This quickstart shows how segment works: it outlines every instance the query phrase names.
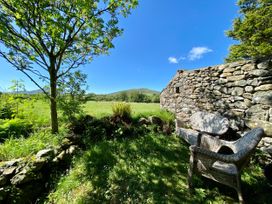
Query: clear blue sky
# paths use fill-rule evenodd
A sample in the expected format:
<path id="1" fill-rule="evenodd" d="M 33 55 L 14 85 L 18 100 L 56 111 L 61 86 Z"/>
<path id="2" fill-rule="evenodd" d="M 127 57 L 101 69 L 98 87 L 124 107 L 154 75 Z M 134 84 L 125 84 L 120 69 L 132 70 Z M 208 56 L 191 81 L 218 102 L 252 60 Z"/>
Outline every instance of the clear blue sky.
<path id="1" fill-rule="evenodd" d="M 134 88 L 147 88 L 161 91 L 168 83 L 175 74 L 177 69 L 194 69 L 223 63 L 229 47 L 234 42 L 225 36 L 224 32 L 231 28 L 232 21 L 238 14 L 238 8 L 236 5 L 236 0 L 201 0 L 139 0 L 139 5 L 128 18 L 120 19 L 120 26 L 125 29 L 123 35 L 114 41 L 115 48 L 110 51 L 110 56 L 100 56 L 95 58 L 93 62 L 82 67 L 80 69 L 88 75 L 89 92 L 100 93 L 107 93 Z M 10 85 L 10 81 L 14 79 L 24 79 L 27 90 L 37 89 L 37 87 L 26 78 L 20 72 L 16 71 L 2 59 L 0 59 L 0 91 L 6 90 Z"/>

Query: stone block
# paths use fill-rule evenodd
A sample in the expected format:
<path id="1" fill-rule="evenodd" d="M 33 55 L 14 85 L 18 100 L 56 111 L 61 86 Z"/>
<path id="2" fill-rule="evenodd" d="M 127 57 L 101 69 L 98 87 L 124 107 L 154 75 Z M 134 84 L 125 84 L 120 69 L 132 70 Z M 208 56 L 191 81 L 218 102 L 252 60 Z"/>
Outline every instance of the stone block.
<path id="1" fill-rule="evenodd" d="M 228 64 L 228 65 L 230 68 L 235 67 L 236 69 L 236 67 L 245 65 L 247 62 L 248 61 L 239 61 L 237 62 L 233 62 Z"/>
<path id="2" fill-rule="evenodd" d="M 247 81 L 245 80 L 238 80 L 240 81 L 236 81 L 235 80 L 234 85 L 237 86 L 243 87 L 247 85 Z"/>
<path id="3" fill-rule="evenodd" d="M 243 97 L 250 100 L 251 101 L 253 97 L 254 96 L 250 93 L 245 93 L 244 92 Z"/>
<path id="4" fill-rule="evenodd" d="M 242 75 L 244 72 L 240 70 L 236 71 L 235 72 L 234 70 L 233 75 Z"/>
<path id="5" fill-rule="evenodd" d="M 267 91 L 272 90 L 272 84 L 264 84 L 266 85 L 262 85 L 255 88 L 255 91 Z"/>
<path id="6" fill-rule="evenodd" d="M 219 84 L 224 84 L 228 82 L 228 80 L 223 78 L 220 78 L 218 81 Z"/>
<path id="7" fill-rule="evenodd" d="M 41 150 L 36 154 L 35 158 L 36 156 L 36 159 L 49 158 L 53 158 L 54 156 L 54 150 L 52 149 L 43 149 L 45 150 Z"/>
<path id="8" fill-rule="evenodd" d="M 230 76 L 226 78 L 230 81 L 236 81 L 245 79 L 245 75 L 238 75 L 234 76 Z"/>
<path id="9" fill-rule="evenodd" d="M 224 69 L 223 72 L 224 73 L 232 73 L 236 70 L 235 69 L 234 67 L 228 67 Z"/>
<path id="10" fill-rule="evenodd" d="M 251 83 L 250 85 L 254 86 L 258 86 L 259 84 L 258 78 L 254 78 Z"/>
<path id="11" fill-rule="evenodd" d="M 246 71 L 250 71 L 255 69 L 254 65 L 250 64 L 246 64 L 240 68 L 242 69 L 240 70 Z"/>
<path id="12" fill-rule="evenodd" d="M 246 120 L 245 122 L 247 127 L 251 128 L 251 129 L 259 127 L 262 127 L 264 130 L 266 136 L 272 137 L 272 123 L 270 122 L 259 120 Z"/>
<path id="13" fill-rule="evenodd" d="M 224 73 L 220 75 L 220 78 L 224 78 L 232 76 L 232 73 Z"/>
<path id="14" fill-rule="evenodd" d="M 262 62 L 257 64 L 257 68 L 260 69 L 267 69 L 271 68 L 271 64 L 270 60 L 266 60 L 268 61 Z"/>
<path id="15" fill-rule="evenodd" d="M 271 73 L 267 70 L 261 69 L 257 69 L 255 70 L 249 71 L 249 74 L 253 76 L 260 76 L 258 77 L 267 76 Z"/>
<path id="16" fill-rule="evenodd" d="M 250 93 L 252 93 L 254 90 L 255 89 L 251 86 L 246 86 L 245 88 L 245 92 Z"/>
<path id="17" fill-rule="evenodd" d="M 224 64 L 219 66 L 218 67 L 219 72 L 223 71 L 223 70 L 228 66 Z"/>
<path id="18" fill-rule="evenodd" d="M 231 93 L 231 95 L 236 96 L 242 96 L 244 92 L 244 89 L 240 87 L 235 87 Z"/>
<path id="19" fill-rule="evenodd" d="M 249 108 L 246 112 L 246 116 L 248 119 L 252 119 L 265 120 L 267 112 L 267 111 L 262 108 L 262 105 L 258 104 L 256 105 L 254 105 Z"/>
<path id="20" fill-rule="evenodd" d="M 254 93 L 252 101 L 255 103 L 257 103 L 267 105 L 272 105 L 272 90 L 270 91 L 261 91 Z"/>

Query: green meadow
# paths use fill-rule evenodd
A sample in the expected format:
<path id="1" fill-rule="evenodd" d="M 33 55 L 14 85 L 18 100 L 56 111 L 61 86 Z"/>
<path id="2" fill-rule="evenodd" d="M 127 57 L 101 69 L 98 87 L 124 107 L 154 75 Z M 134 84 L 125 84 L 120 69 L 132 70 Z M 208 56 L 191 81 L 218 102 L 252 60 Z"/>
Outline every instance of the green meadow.
<path id="1" fill-rule="evenodd" d="M 88 101 L 84 106 L 84 113 L 89 114 L 96 117 L 101 117 L 105 116 L 113 114 L 112 113 L 112 105 L 116 103 L 117 102 L 104 102 Z M 154 114 L 160 111 L 160 105 L 157 103 L 129 103 L 131 106 L 133 116 L 146 115 L 151 114 L 149 115 Z"/>
<path id="2" fill-rule="evenodd" d="M 165 135 L 151 128 L 147 131 L 140 132 L 135 136 L 128 136 L 92 142 L 90 136 L 82 136 L 87 143 L 86 147 L 78 151 L 73 158 L 69 168 L 52 176 L 50 183 L 50 191 L 38 202 L 43 203 L 77 204 L 90 203 L 237 203 L 237 196 L 235 190 L 203 178 L 194 178 L 195 192 L 191 195 L 187 187 L 187 172 L 189 164 L 189 149 L 187 144 L 179 137 L 174 134 Z M 67 123 L 61 120 L 60 133 L 55 136 L 50 133 L 50 125 L 49 104 L 47 100 L 25 100 L 18 105 L 18 116 L 24 120 L 32 122 L 35 130 L 27 137 L 11 137 L 5 140 L 0 146 L 0 160 L 4 161 L 23 157 L 28 160 L 41 149 L 58 147 L 67 133 Z M 271 185 L 267 183 L 261 167 L 256 162 L 259 158 L 255 156 L 242 175 L 242 186 L 245 199 L 247 203 L 267 203 L 271 198 Z M 135 122 L 141 117 L 158 116 L 164 121 L 173 121 L 173 115 L 161 110 L 158 103 L 130 103 L 132 116 Z M 112 106 L 118 102 L 100 102 L 88 101 L 83 107 L 83 113 L 91 115 L 99 121 L 113 115 Z M 99 135 L 102 130 L 100 126 L 94 127 L 94 133 Z"/>

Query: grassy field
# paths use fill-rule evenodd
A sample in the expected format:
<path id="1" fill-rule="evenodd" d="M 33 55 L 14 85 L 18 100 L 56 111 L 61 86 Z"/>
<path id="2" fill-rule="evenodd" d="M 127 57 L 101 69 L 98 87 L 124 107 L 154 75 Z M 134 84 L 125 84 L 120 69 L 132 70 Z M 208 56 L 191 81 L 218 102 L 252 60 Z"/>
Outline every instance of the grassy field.
<path id="1" fill-rule="evenodd" d="M 61 122 L 60 132 L 57 136 L 50 134 L 50 110 L 49 103 L 45 100 L 25 100 L 19 104 L 18 109 L 18 116 L 23 119 L 29 121 L 33 124 L 36 129 L 36 131 L 26 138 L 23 137 L 15 138 L 12 137 L 8 139 L 0 145 L 0 160 L 7 160 L 16 158 L 25 157 L 32 155 L 44 148 L 51 147 L 59 145 L 63 136 L 67 132 L 65 124 Z M 84 113 L 100 118 L 112 114 L 112 106 L 115 102 L 93 102 L 89 101 L 84 106 Z M 164 112 L 160 112 L 159 104 L 137 103 L 131 103 L 134 118 L 135 117 L 141 115 L 156 114 L 160 114 L 163 116 Z"/>
<path id="2" fill-rule="evenodd" d="M 237 196 L 236 191 L 230 188 L 205 179 L 195 179 L 195 190 L 194 194 L 190 194 L 187 188 L 187 171 L 189 163 L 189 150 L 187 145 L 178 137 L 174 135 L 167 136 L 150 131 L 133 138 L 127 138 L 107 140 L 89 144 L 87 148 L 79 152 L 73 160 L 71 167 L 60 179 L 56 178 L 55 184 L 48 196 L 47 203 L 73 204 L 94 203 L 237 203 Z M 50 129 L 46 128 L 39 129 L 27 138 L 10 138 L 0 145 L 0 160 L 7 160 L 15 158 L 31 156 L 41 149 L 58 146 L 61 142 L 67 130 L 62 125 L 59 136 L 50 134 Z M 268 184 L 263 174 L 263 170 L 254 162 L 242 173 L 242 188 L 246 203 L 268 203 L 271 199 L 271 185 Z M 49 112 L 49 104 L 45 101 L 38 100 L 33 103 L 27 102 L 19 106 L 19 114 L 26 119 L 35 122 L 37 126 L 49 126 L 50 117 Z M 158 115 L 166 120 L 172 116 L 167 113 L 160 110 L 160 104 L 131 103 L 133 118 L 143 116 Z M 84 106 L 84 113 L 89 114 L 98 118 L 112 114 L 112 106 L 115 102 L 87 102 Z"/>
<path id="3" fill-rule="evenodd" d="M 112 105 L 117 102 L 102 102 L 88 101 L 84 106 L 84 112 L 93 116 L 101 118 L 99 117 L 101 117 L 112 114 Z M 149 114 L 156 113 L 160 111 L 160 105 L 157 103 L 130 103 L 132 108 L 133 116 L 144 115 Z"/>

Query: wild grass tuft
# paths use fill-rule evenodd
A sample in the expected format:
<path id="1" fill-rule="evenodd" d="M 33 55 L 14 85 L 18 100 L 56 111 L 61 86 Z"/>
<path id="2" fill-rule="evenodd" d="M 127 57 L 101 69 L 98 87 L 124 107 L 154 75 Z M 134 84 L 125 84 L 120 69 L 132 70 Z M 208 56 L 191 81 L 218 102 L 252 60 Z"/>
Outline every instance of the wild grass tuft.
<path id="1" fill-rule="evenodd" d="M 132 110 L 130 104 L 126 103 L 116 103 L 112 105 L 112 107 L 113 117 L 123 119 L 130 119 L 132 115 Z"/>

